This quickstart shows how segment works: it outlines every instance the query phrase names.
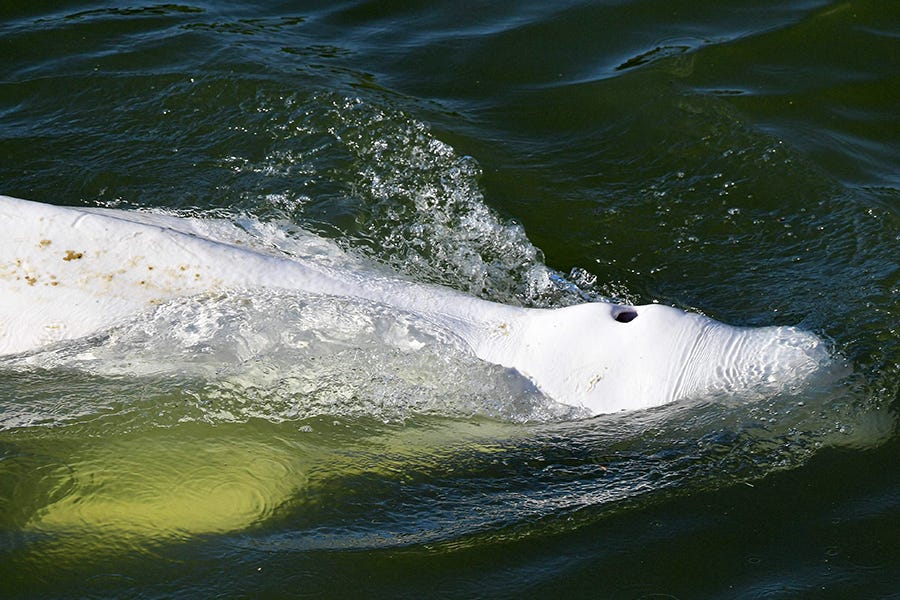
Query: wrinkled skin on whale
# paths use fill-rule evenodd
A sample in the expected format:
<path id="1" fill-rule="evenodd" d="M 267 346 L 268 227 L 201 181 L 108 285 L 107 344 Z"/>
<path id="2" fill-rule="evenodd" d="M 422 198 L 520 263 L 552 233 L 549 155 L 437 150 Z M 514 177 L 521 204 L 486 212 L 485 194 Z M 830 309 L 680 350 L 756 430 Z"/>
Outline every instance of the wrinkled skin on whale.
<path id="1" fill-rule="evenodd" d="M 57 342 L 84 337 L 103 330 L 172 299 L 220 290 L 264 287 L 362 299 L 411 313 L 443 328 L 483 360 L 517 370 L 551 399 L 598 414 L 651 407 L 683 399 L 719 394 L 743 396 L 794 390 L 830 360 L 824 342 L 813 334 L 790 327 L 739 328 L 664 305 L 626 306 L 597 302 L 556 309 L 530 309 L 489 302 L 443 287 L 416 283 L 365 270 L 334 267 L 318 262 L 250 247 L 226 234 L 231 223 L 107 209 L 67 208 L 0 196 L 0 221 L 4 229 L 0 243 L 0 355 L 31 352 Z"/>

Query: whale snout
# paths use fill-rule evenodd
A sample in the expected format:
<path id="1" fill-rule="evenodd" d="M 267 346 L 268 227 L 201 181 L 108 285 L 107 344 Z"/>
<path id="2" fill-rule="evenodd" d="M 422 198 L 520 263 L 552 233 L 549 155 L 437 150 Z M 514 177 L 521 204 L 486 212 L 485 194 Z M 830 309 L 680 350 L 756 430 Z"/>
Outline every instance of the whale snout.
<path id="1" fill-rule="evenodd" d="M 711 320 L 711 324 L 703 331 L 687 362 L 679 395 L 683 397 L 692 397 L 725 393 L 743 398 L 766 396 L 793 391 L 804 385 L 816 373 L 832 362 L 827 343 L 816 334 L 793 327 L 773 327 L 751 328 L 733 327 Z"/>

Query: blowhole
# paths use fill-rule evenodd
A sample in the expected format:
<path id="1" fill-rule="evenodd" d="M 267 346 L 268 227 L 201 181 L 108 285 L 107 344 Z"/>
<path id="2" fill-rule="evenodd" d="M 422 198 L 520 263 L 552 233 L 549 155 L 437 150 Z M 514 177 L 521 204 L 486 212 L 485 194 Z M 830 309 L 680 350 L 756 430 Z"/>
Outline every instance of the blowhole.
<path id="1" fill-rule="evenodd" d="M 628 323 L 634 320 L 638 315 L 637 311 L 632 308 L 628 307 L 621 307 L 615 311 L 613 317 L 617 322 L 624 323 Z"/>

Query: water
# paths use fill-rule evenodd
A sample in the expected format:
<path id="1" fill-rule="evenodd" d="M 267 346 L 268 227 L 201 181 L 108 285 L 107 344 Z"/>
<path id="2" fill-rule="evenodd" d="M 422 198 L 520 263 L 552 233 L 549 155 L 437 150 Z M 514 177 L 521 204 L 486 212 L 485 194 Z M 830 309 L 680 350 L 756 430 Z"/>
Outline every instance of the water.
<path id="1" fill-rule="evenodd" d="M 410 324 L 370 305 L 256 290 L 176 301 L 93 338 L 73 342 L 0 366 L 0 597 L 510 597 L 697 598 L 896 597 L 900 588 L 900 472 L 897 468 L 898 345 L 898 56 L 899 8 L 890 2 L 645 2 L 387 3 L 60 3 L 51 8 L 7 1 L 0 10 L 0 193 L 60 204 L 146 209 L 235 221 L 255 245 L 330 261 L 345 260 L 517 305 L 560 306 L 591 299 L 669 303 L 739 325 L 799 325 L 827 338 L 845 371 L 804 391 L 746 403 L 718 397 L 639 413 L 586 419 L 560 409 L 501 369 L 480 363 L 427 330 L 413 331 L 422 351 L 399 347 L 393 332 Z"/>

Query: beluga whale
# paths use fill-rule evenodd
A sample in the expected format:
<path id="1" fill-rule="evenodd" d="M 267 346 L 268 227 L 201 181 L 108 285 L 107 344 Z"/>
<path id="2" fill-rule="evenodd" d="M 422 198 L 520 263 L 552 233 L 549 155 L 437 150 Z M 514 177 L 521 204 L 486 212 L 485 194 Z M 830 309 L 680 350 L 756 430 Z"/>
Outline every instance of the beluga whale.
<path id="1" fill-rule="evenodd" d="M 825 342 L 814 334 L 791 326 L 733 327 L 699 314 L 660 304 L 634 306 L 592 301 L 559 308 L 527 308 L 488 301 L 446 287 L 406 280 L 386 273 L 307 260 L 288 254 L 254 247 L 226 234 L 235 224 L 211 225 L 212 220 L 115 209 L 66 207 L 0 196 L 0 356 L 26 355 L 56 344 L 102 332 L 170 300 L 232 289 L 273 288 L 373 302 L 420 317 L 448 332 L 479 359 L 517 371 L 547 397 L 594 415 L 650 408 L 681 400 L 717 395 L 739 396 L 778 393 L 800 388 L 831 359 Z"/>

